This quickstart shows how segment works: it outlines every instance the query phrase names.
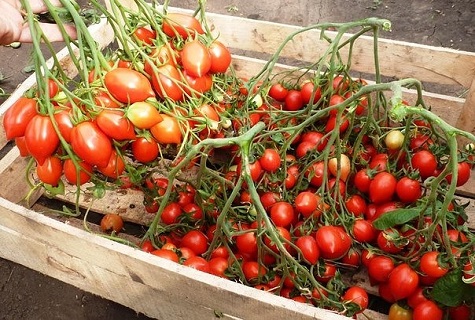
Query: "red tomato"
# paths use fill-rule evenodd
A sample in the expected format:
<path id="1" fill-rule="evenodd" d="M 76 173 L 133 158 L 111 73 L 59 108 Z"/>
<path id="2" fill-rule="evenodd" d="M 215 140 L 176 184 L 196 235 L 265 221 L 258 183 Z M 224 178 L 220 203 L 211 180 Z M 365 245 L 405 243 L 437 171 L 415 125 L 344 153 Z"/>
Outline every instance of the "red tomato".
<path id="1" fill-rule="evenodd" d="M 300 91 L 292 89 L 288 91 L 288 93 L 285 98 L 284 110 L 291 111 L 295 111 L 299 110 L 304 106 L 302 96 Z"/>
<path id="2" fill-rule="evenodd" d="M 36 159 L 39 165 L 43 164 L 45 160 L 55 152 L 59 145 L 59 138 L 54 128 L 50 117 L 37 114 L 29 122 L 25 131 L 25 143 L 30 155 Z"/>
<path id="3" fill-rule="evenodd" d="M 284 201 L 280 201 L 276 203 L 270 208 L 270 217 L 273 223 L 277 226 L 284 227 L 284 228 L 288 227 L 292 223 L 294 219 L 294 215 L 295 215 L 293 206 L 289 203 Z"/>
<path id="4" fill-rule="evenodd" d="M 182 209 L 180 205 L 179 204 L 175 202 L 170 202 L 164 209 L 161 215 L 161 220 L 164 224 L 169 225 L 179 222 L 179 218 L 182 213 Z"/>
<path id="5" fill-rule="evenodd" d="M 262 204 L 266 211 L 269 210 L 272 205 L 281 200 L 279 194 L 274 192 L 269 192 L 271 191 L 263 193 L 260 197 L 260 200 Z"/>
<path id="6" fill-rule="evenodd" d="M 70 143 L 71 139 L 71 133 L 74 126 L 71 120 L 71 116 L 72 116 L 70 108 L 61 108 L 57 107 L 55 111 L 54 116 L 58 126 L 59 132 L 66 142 Z"/>
<path id="7" fill-rule="evenodd" d="M 389 276 L 395 267 L 393 260 L 389 257 L 385 256 L 376 256 L 370 260 L 367 268 L 370 279 L 374 280 L 378 282 L 385 282 L 389 280 Z"/>
<path id="8" fill-rule="evenodd" d="M 436 158 L 432 152 L 427 150 L 421 150 L 416 152 L 412 155 L 411 162 L 412 167 L 416 170 L 418 170 L 420 175 L 423 180 L 433 175 L 437 167 L 438 163 Z"/>
<path id="9" fill-rule="evenodd" d="M 429 320 L 427 319 L 436 320 L 442 320 L 443 318 L 443 310 L 434 302 L 430 300 L 417 305 L 414 309 L 413 314 L 413 320 Z"/>
<path id="10" fill-rule="evenodd" d="M 265 276 L 267 272 L 266 268 L 262 265 L 261 265 L 256 261 L 244 261 L 242 265 L 243 274 L 248 282 L 252 282 L 257 281 L 259 277 L 261 277 Z"/>
<path id="11" fill-rule="evenodd" d="M 163 120 L 161 115 L 157 108 L 153 105 L 147 102 L 136 102 L 129 106 L 126 112 L 126 116 L 134 126 L 140 129 L 149 129 Z"/>
<path id="12" fill-rule="evenodd" d="M 387 171 L 388 165 L 388 161 L 389 157 L 388 154 L 384 153 L 379 153 L 372 156 L 368 166 L 369 166 L 369 168 L 374 170 L 377 171 Z"/>
<path id="13" fill-rule="evenodd" d="M 369 190 L 370 184 L 372 180 L 368 174 L 366 169 L 362 169 L 358 171 L 357 171 L 355 175 L 354 180 L 353 182 L 355 186 L 360 192 L 367 193 Z"/>
<path id="14" fill-rule="evenodd" d="M 357 217 L 362 217 L 366 211 L 367 208 L 367 204 L 365 199 L 361 196 L 357 194 L 352 194 L 354 195 L 349 196 L 345 202 L 345 205 L 348 211 L 348 212 Z"/>
<path id="15" fill-rule="evenodd" d="M 196 230 L 191 230 L 183 236 L 181 243 L 181 246 L 187 247 L 191 249 L 196 255 L 200 255 L 204 253 L 208 248 L 208 240 L 206 236 L 203 232 Z"/>
<path id="16" fill-rule="evenodd" d="M 325 259 L 339 259 L 345 255 L 349 250 L 351 246 L 352 242 L 350 236 L 340 227 L 328 225 L 320 227 L 316 232 L 315 236 L 321 255 Z"/>
<path id="17" fill-rule="evenodd" d="M 184 91 L 189 95 L 196 96 L 200 96 L 204 93 L 209 91 L 212 88 L 213 82 L 212 76 L 210 74 L 206 74 L 200 77 L 194 77 L 190 75 L 185 71 L 183 74 L 185 81 L 188 86 L 184 86 Z"/>
<path id="18" fill-rule="evenodd" d="M 150 29 L 145 27 L 138 27 L 134 32 L 133 34 L 135 37 L 139 42 L 139 44 L 142 43 L 148 45 L 152 45 L 154 40 L 156 39 L 156 31 Z"/>
<path id="19" fill-rule="evenodd" d="M 182 265 L 187 266 L 203 272 L 210 273 L 210 269 L 208 261 L 203 258 L 204 257 L 196 256 L 192 256 L 184 261 Z"/>
<path id="20" fill-rule="evenodd" d="M 97 168 L 99 172 L 100 172 L 107 177 L 114 179 L 118 179 L 120 175 L 124 172 L 125 168 L 125 164 L 123 159 L 121 155 L 120 155 L 113 149 L 111 153 L 109 161 L 107 165 L 105 166 L 98 166 Z"/>
<path id="21" fill-rule="evenodd" d="M 331 96 L 329 100 L 329 106 L 335 106 L 344 102 L 345 102 L 346 99 L 343 97 L 337 94 L 335 94 Z M 330 116 L 334 117 L 337 115 L 338 111 L 339 110 L 335 109 L 335 108 L 329 111 Z"/>
<path id="22" fill-rule="evenodd" d="M 458 170 L 457 175 L 457 179 L 456 186 L 458 187 L 464 185 L 470 179 L 471 171 L 471 167 L 469 163 L 467 162 L 459 162 L 457 166 Z M 448 183 L 451 183 L 452 179 L 452 175 L 450 174 L 446 176 L 446 178 Z"/>
<path id="23" fill-rule="evenodd" d="M 410 307 L 414 309 L 417 305 L 421 303 L 430 300 L 425 296 L 424 291 L 425 291 L 424 287 L 420 286 L 407 298 L 407 303 Z"/>
<path id="24" fill-rule="evenodd" d="M 217 73 L 225 73 L 231 64 L 232 57 L 230 52 L 224 44 L 217 40 L 214 40 L 210 45 L 208 49 L 211 57 L 211 66 L 209 72 L 214 74 Z"/>
<path id="25" fill-rule="evenodd" d="M 25 157 L 30 155 L 26 145 L 25 138 L 24 136 L 20 137 L 16 137 L 15 140 L 14 138 L 15 144 L 19 150 L 20 154 L 21 157 Z"/>
<path id="26" fill-rule="evenodd" d="M 305 175 L 309 181 L 312 186 L 319 187 L 323 184 L 323 182 L 325 175 L 327 175 L 328 171 L 325 167 L 325 163 L 322 161 L 316 161 L 309 167 L 305 173 Z"/>
<path id="27" fill-rule="evenodd" d="M 395 254 L 400 252 L 403 248 L 403 246 L 395 242 L 399 240 L 400 240 L 401 236 L 400 232 L 398 230 L 394 229 L 389 229 L 379 232 L 379 233 L 376 240 L 377 242 L 378 247 L 382 250 L 388 253 L 392 253 Z"/>
<path id="28" fill-rule="evenodd" d="M 319 203 L 318 204 L 319 199 L 313 192 L 307 191 L 302 191 L 295 197 L 294 202 L 295 209 L 305 217 L 309 217 L 312 214 L 318 209 Z"/>
<path id="29" fill-rule="evenodd" d="M 257 242 L 257 237 L 255 233 L 256 232 L 250 231 L 245 233 L 244 233 L 236 237 L 236 246 L 238 250 L 240 253 L 251 254 L 251 255 L 256 254 L 258 249 Z"/>
<path id="30" fill-rule="evenodd" d="M 358 286 L 353 286 L 349 288 L 348 288 L 344 294 L 343 293 L 342 299 L 343 301 L 347 301 L 355 303 L 359 306 L 361 311 L 365 310 L 368 306 L 369 299 L 366 290 Z"/>
<path id="31" fill-rule="evenodd" d="M 10 140 L 14 138 L 24 136 L 26 128 L 31 119 L 38 114 L 37 109 L 37 104 L 35 99 L 28 98 L 24 97 L 20 97 L 15 103 L 8 108 L 3 117 L 3 125 L 6 135 L 7 140 Z"/>
<path id="32" fill-rule="evenodd" d="M 98 106 L 102 108 L 119 108 L 123 105 L 115 101 L 107 91 L 102 91 L 102 90 L 95 94 L 94 99 L 94 103 Z"/>
<path id="33" fill-rule="evenodd" d="M 419 285 L 419 277 L 417 273 L 406 263 L 402 263 L 394 268 L 394 269 L 389 276 L 389 280 L 388 281 L 393 297 L 397 300 L 408 298 L 412 294 L 413 294 Z M 433 319 L 429 317 L 424 319 Z"/>
<path id="34" fill-rule="evenodd" d="M 150 129 L 151 133 L 158 143 L 167 144 L 180 144 L 182 141 L 182 135 L 180 127 L 178 120 L 174 117 L 165 114 L 161 114 L 162 121 L 155 125 Z"/>
<path id="35" fill-rule="evenodd" d="M 162 29 L 164 33 L 173 38 L 178 35 L 186 39 L 189 35 L 194 36 L 195 33 L 202 34 L 204 33 L 200 22 L 194 17 L 190 15 L 178 13 L 168 13 L 163 19 Z"/>
<path id="36" fill-rule="evenodd" d="M 181 59 L 182 65 L 185 71 L 190 75 L 194 77 L 201 77 L 209 72 L 211 65 L 211 56 L 209 51 L 207 47 L 201 42 L 197 38 L 191 41 L 187 41 L 184 45 L 181 51 Z"/>
<path id="37" fill-rule="evenodd" d="M 137 71 L 131 69 L 121 68 L 117 68 L 109 71 L 105 74 L 104 83 L 110 94 L 118 101 L 124 103 L 132 103 L 146 100 L 147 98 L 154 97 L 155 94 L 148 79 L 144 75 Z"/>
<path id="38" fill-rule="evenodd" d="M 72 159 L 65 159 L 63 166 L 64 176 L 68 182 L 74 185 L 78 184 L 81 185 L 90 181 L 92 173 L 92 165 L 89 164 L 83 161 L 78 161 L 79 168 L 76 167 Z"/>
<path id="39" fill-rule="evenodd" d="M 289 230 L 283 227 L 277 226 L 276 231 L 278 235 L 280 240 L 282 241 L 284 247 L 288 252 L 290 249 L 291 235 Z M 280 250 L 277 245 L 273 242 L 269 236 L 265 236 L 264 238 L 264 242 L 268 248 L 276 253 L 280 251 Z"/>
<path id="40" fill-rule="evenodd" d="M 302 136 L 301 141 L 307 141 L 312 143 L 315 147 L 317 151 L 323 151 L 327 144 L 327 138 L 326 138 L 324 133 L 316 131 L 306 131 Z"/>
<path id="41" fill-rule="evenodd" d="M 318 87 L 315 88 L 315 84 L 309 81 L 307 82 L 306 82 L 302 85 L 300 90 L 302 98 L 304 105 L 308 104 L 311 100 L 312 104 L 316 104 L 321 98 L 321 89 L 322 88 Z M 312 101 L 312 96 L 313 96 L 313 100 Z"/>
<path id="42" fill-rule="evenodd" d="M 135 132 L 134 125 L 125 117 L 125 113 L 121 110 L 113 109 L 103 109 L 98 115 L 95 120 L 100 129 L 109 137 L 118 141 L 125 140 L 131 140 L 135 139 Z"/>
<path id="43" fill-rule="evenodd" d="M 302 236 L 297 239 L 295 243 L 297 247 L 301 250 L 303 258 L 304 258 L 306 262 L 311 263 L 309 264 L 314 265 L 317 263 L 320 256 L 320 252 L 315 239 L 313 236 L 307 235 L 306 236 Z"/>
<path id="44" fill-rule="evenodd" d="M 122 230 L 123 226 L 123 219 L 117 214 L 113 214 L 109 213 L 109 214 L 104 215 L 101 220 L 100 225 L 101 230 L 104 232 L 115 231 L 113 232 L 118 233 Z"/>
<path id="45" fill-rule="evenodd" d="M 356 219 L 353 226 L 352 233 L 353 231 L 353 236 L 355 240 L 361 243 L 371 243 L 376 240 L 378 233 L 378 232 L 373 226 L 372 222 L 367 220 L 361 219 Z"/>
<path id="46" fill-rule="evenodd" d="M 156 249 L 151 252 L 151 254 L 177 263 L 179 262 L 179 257 L 176 252 L 171 250 L 165 249 Z"/>
<path id="47" fill-rule="evenodd" d="M 152 138 L 139 137 L 131 143 L 131 147 L 132 153 L 135 160 L 143 163 L 147 163 L 156 160 L 159 155 L 160 150 L 156 140 Z"/>
<path id="48" fill-rule="evenodd" d="M 270 97 L 280 102 L 286 101 L 285 100 L 285 99 L 288 93 L 288 90 L 283 84 L 279 83 L 274 83 L 270 88 L 268 93 Z"/>
<path id="49" fill-rule="evenodd" d="M 38 177 L 42 182 L 53 186 L 57 186 L 63 172 L 63 166 L 62 161 L 57 156 L 51 156 L 46 158 L 42 165 L 37 164 L 36 171 Z"/>
<path id="50" fill-rule="evenodd" d="M 427 276 L 435 278 L 439 278 L 445 275 L 449 271 L 448 266 L 443 265 L 439 260 L 440 258 L 440 253 L 436 251 L 430 251 L 423 254 L 420 260 L 420 270 Z"/>
<path id="51" fill-rule="evenodd" d="M 335 277 L 337 270 L 336 266 L 332 263 L 328 262 L 324 262 L 324 266 L 317 268 L 317 272 L 315 276 L 315 277 L 319 282 L 326 283 L 330 281 L 333 277 Z"/>
<path id="52" fill-rule="evenodd" d="M 189 203 L 182 207 L 183 212 L 189 216 L 192 220 L 198 220 L 203 218 L 203 211 L 197 204 L 193 203 Z"/>
<path id="53" fill-rule="evenodd" d="M 422 193 L 422 189 L 419 181 L 408 177 L 403 177 L 397 182 L 396 189 L 396 193 L 398 197 L 402 202 L 407 203 L 412 203 L 416 201 L 421 197 Z"/>
<path id="54" fill-rule="evenodd" d="M 347 117 L 344 115 L 340 117 L 340 118 L 336 116 L 330 116 L 327 121 L 324 131 L 328 133 L 332 131 L 338 126 L 340 134 L 346 131 L 349 125 L 349 121 Z"/>
<path id="55" fill-rule="evenodd" d="M 262 155 L 259 159 L 260 164 L 262 168 L 268 172 L 273 172 L 277 171 L 280 167 L 281 163 L 281 158 L 279 152 L 274 149 L 269 148 L 265 149 Z"/>
<path id="56" fill-rule="evenodd" d="M 74 152 L 83 160 L 92 165 L 96 165 L 100 167 L 106 167 L 109 163 L 112 152 L 112 145 L 111 141 L 99 128 L 94 122 L 88 121 L 80 123 L 74 127 L 71 133 L 71 145 Z"/>
<path id="57" fill-rule="evenodd" d="M 376 174 L 372 180 L 369 187 L 369 195 L 371 202 L 376 203 L 374 204 L 379 204 L 391 201 L 394 194 L 396 190 L 397 180 L 391 173 L 384 171 Z"/>
<path id="58" fill-rule="evenodd" d="M 228 269 L 229 265 L 228 259 L 224 257 L 214 257 L 209 260 L 209 273 L 223 278 L 227 278 L 226 273 Z"/>
<path id="59" fill-rule="evenodd" d="M 471 319 L 472 311 L 470 307 L 467 305 L 463 304 L 455 307 L 449 307 L 448 311 L 450 320 L 466 320 Z"/>
<path id="60" fill-rule="evenodd" d="M 163 99 L 168 98 L 174 101 L 178 101 L 183 98 L 182 79 L 180 73 L 176 67 L 170 64 L 165 64 L 158 67 L 156 71 L 152 75 L 152 83 L 153 87 L 159 96 Z"/>

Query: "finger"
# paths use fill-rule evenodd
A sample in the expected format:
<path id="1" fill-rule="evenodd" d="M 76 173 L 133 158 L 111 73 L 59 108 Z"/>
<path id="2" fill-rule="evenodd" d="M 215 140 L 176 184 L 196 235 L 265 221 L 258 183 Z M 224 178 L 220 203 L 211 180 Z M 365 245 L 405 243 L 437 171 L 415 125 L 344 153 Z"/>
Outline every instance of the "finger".
<path id="1" fill-rule="evenodd" d="M 60 30 L 58 26 L 54 24 L 44 23 L 40 23 L 40 26 L 44 34 L 48 39 L 48 40 L 52 42 L 63 41 L 64 39 Z M 32 40 L 30 29 L 26 25 L 22 30 L 22 32 L 18 41 L 23 42 L 31 42 Z M 70 25 L 64 25 L 65 30 L 69 37 L 76 39 L 77 35 L 75 27 Z"/>
<path id="2" fill-rule="evenodd" d="M 42 13 L 48 11 L 47 7 L 43 0 L 30 0 L 30 4 L 33 13 Z M 50 1 L 52 5 L 57 7 L 62 6 L 60 0 L 50 0 Z"/>

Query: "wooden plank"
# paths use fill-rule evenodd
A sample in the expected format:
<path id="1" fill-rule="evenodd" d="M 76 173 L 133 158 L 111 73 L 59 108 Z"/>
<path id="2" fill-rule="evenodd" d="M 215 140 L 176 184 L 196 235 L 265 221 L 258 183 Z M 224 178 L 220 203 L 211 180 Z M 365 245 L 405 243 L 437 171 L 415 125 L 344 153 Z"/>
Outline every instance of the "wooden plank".
<path id="1" fill-rule="evenodd" d="M 12 203 L 0 198 L 0 238 L 2 242 L 0 249 L 0 256 L 73 285 L 81 289 L 122 304 L 148 316 L 163 319 L 191 318 L 196 319 L 215 319 L 217 315 L 222 315 L 224 319 L 253 319 L 259 314 L 274 319 L 318 319 L 335 320 L 348 318 L 331 312 L 284 298 L 186 267 L 78 229 Z M 118 290 L 118 288 L 127 288 L 127 290 Z"/>
<path id="2" fill-rule="evenodd" d="M 475 134 L 475 78 L 474 78 L 471 85 L 466 98 L 464 106 L 463 106 L 456 123 L 456 127 L 468 132 Z M 466 139 L 461 139 L 462 142 L 466 142 Z"/>

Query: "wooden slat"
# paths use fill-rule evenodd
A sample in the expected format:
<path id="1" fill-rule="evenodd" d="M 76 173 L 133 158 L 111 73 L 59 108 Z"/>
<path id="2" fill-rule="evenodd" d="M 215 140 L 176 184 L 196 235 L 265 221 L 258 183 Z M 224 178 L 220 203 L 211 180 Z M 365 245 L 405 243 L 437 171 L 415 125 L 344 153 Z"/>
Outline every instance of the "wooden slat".
<path id="1" fill-rule="evenodd" d="M 38 271 L 97 295 L 115 301 L 151 317 L 159 319 L 179 319 L 183 318 L 202 319 L 215 319 L 217 314 L 223 315 L 223 319 L 253 319 L 264 314 L 271 319 L 323 319 L 328 320 L 349 319 L 331 312 L 267 293 L 174 263 L 78 229 L 19 206 L 0 198 L 0 238 L 2 242 L 0 249 L 0 256 Z"/>

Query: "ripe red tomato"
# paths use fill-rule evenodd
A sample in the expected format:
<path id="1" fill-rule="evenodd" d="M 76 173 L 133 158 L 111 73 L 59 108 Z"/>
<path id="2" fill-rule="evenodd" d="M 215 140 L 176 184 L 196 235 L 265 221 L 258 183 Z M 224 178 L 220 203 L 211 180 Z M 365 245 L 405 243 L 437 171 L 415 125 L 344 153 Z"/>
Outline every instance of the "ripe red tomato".
<path id="1" fill-rule="evenodd" d="M 184 235 L 181 242 L 181 246 L 190 248 L 196 255 L 200 255 L 206 252 L 208 248 L 208 240 L 206 236 L 203 232 L 196 230 L 191 230 Z"/>
<path id="2" fill-rule="evenodd" d="M 182 142 L 182 135 L 180 126 L 178 121 L 176 118 L 166 114 L 161 114 L 162 121 L 155 125 L 150 129 L 151 133 L 158 143 L 167 144 L 178 144 Z"/>
<path id="3" fill-rule="evenodd" d="M 436 158 L 432 152 L 427 150 L 422 150 L 415 152 L 412 156 L 411 161 L 411 165 L 414 170 L 418 170 L 420 175 L 423 180 L 433 175 L 437 167 L 438 163 Z"/>
<path id="4" fill-rule="evenodd" d="M 151 252 L 151 254 L 177 263 L 179 262 L 179 257 L 175 251 L 166 249 L 156 249 Z"/>
<path id="5" fill-rule="evenodd" d="M 368 220 L 361 219 L 357 219 L 354 221 L 353 230 L 352 228 L 353 237 L 355 240 L 361 243 L 371 243 L 376 240 L 378 233 L 378 232 L 373 226 L 372 222 Z"/>
<path id="6" fill-rule="evenodd" d="M 304 105 L 308 104 L 312 99 L 312 104 L 316 104 L 321 98 L 321 89 L 322 88 L 318 87 L 315 88 L 315 84 L 310 81 L 306 82 L 302 85 L 300 90 L 302 98 Z M 312 98 L 312 94 L 313 96 L 313 101 Z"/>
<path id="7" fill-rule="evenodd" d="M 195 33 L 202 34 L 204 33 L 201 24 L 198 19 L 192 16 L 187 14 L 175 13 L 168 13 L 163 19 L 162 29 L 165 34 L 172 38 L 178 35 L 186 39 L 189 35 L 194 36 Z"/>
<path id="8" fill-rule="evenodd" d="M 142 43 L 148 45 L 152 45 L 154 40 L 156 39 L 156 31 L 150 29 L 146 27 L 139 27 L 134 31 L 133 35 L 139 42 L 140 45 Z"/>
<path id="9" fill-rule="evenodd" d="M 316 232 L 315 236 L 321 255 L 325 259 L 339 259 L 345 255 L 349 250 L 351 246 L 352 242 L 350 237 L 341 227 L 329 225 L 320 227 Z"/>
<path id="10" fill-rule="evenodd" d="M 277 226 L 276 229 L 276 233 L 278 234 L 279 238 L 282 242 L 284 247 L 288 252 L 291 248 L 290 244 L 291 240 L 291 235 L 289 230 L 283 227 Z M 274 243 L 270 237 L 266 235 L 264 238 L 264 242 L 269 249 L 277 253 L 281 251 L 280 250 L 277 245 L 278 244 Z M 273 263 L 268 263 L 271 264 Z"/>
<path id="11" fill-rule="evenodd" d="M 225 73 L 231 64 L 232 59 L 231 54 L 227 47 L 224 44 L 217 40 L 214 40 L 209 46 L 208 50 L 211 57 L 211 64 L 209 72 L 214 74 L 219 73 Z"/>
<path id="12" fill-rule="evenodd" d="M 78 161 L 79 168 L 76 167 L 72 159 L 66 159 L 63 164 L 63 168 L 65 179 L 70 183 L 74 185 L 78 184 L 81 185 L 90 181 L 92 173 L 93 166 L 83 161 Z"/>
<path id="13" fill-rule="evenodd" d="M 345 202 L 345 205 L 348 211 L 348 212 L 357 217 L 362 217 L 366 211 L 367 208 L 367 204 L 365 199 L 361 196 L 357 194 L 352 194 L 354 195 L 349 196 Z"/>
<path id="14" fill-rule="evenodd" d="M 135 160 L 143 163 L 147 163 L 156 160 L 159 155 L 160 150 L 156 140 L 152 138 L 139 137 L 133 141 L 131 145 L 131 149 Z"/>
<path id="15" fill-rule="evenodd" d="M 371 201 L 376 204 L 379 204 L 391 201 L 394 194 L 396 190 L 397 180 L 391 173 L 384 171 L 376 174 L 370 183 L 369 190 L 369 197 Z"/>
<path id="16" fill-rule="evenodd" d="M 71 111 L 73 111 L 69 108 L 63 108 L 57 107 L 54 114 L 54 117 L 57 123 L 60 135 L 63 137 L 66 142 L 70 143 L 71 139 L 71 133 L 74 126 L 71 119 L 72 116 Z"/>
<path id="17" fill-rule="evenodd" d="M 324 177 L 328 175 L 328 170 L 325 165 L 326 164 L 322 161 L 316 161 L 306 170 L 305 175 L 309 181 L 312 186 L 318 187 L 322 185 L 323 183 Z"/>
<path id="18" fill-rule="evenodd" d="M 294 202 L 295 209 L 305 217 L 309 217 L 312 214 L 318 209 L 319 203 L 318 204 L 319 199 L 313 192 L 307 191 L 302 191 L 295 197 Z"/>
<path id="19" fill-rule="evenodd" d="M 369 190 L 370 184 L 372 180 L 369 176 L 367 172 L 367 169 L 362 169 L 358 171 L 357 171 L 354 177 L 354 181 L 353 182 L 355 186 L 359 191 L 363 193 L 367 193 Z"/>
<path id="20" fill-rule="evenodd" d="M 210 273 L 210 267 L 208 261 L 203 258 L 204 257 L 196 256 L 192 256 L 184 261 L 182 265 L 187 266 L 203 272 Z"/>
<path id="21" fill-rule="evenodd" d="M 182 213 L 182 209 L 180 205 L 176 202 L 170 202 L 164 209 L 161 215 L 161 220 L 164 224 L 168 225 L 176 223 L 179 221 L 179 218 Z"/>
<path id="22" fill-rule="evenodd" d="M 122 218 L 117 214 L 107 213 L 109 214 L 104 215 L 101 220 L 100 225 L 101 230 L 104 232 L 114 231 L 115 233 L 119 233 L 122 229 L 124 224 Z"/>
<path id="23" fill-rule="evenodd" d="M 435 278 L 439 278 L 445 275 L 449 270 L 448 266 L 442 265 L 439 261 L 440 257 L 440 253 L 436 251 L 430 251 L 423 254 L 420 260 L 420 270 L 427 276 Z"/>
<path id="24" fill-rule="evenodd" d="M 471 319 L 472 312 L 471 307 L 465 304 L 463 304 L 455 307 L 451 307 L 448 309 L 449 319 L 452 320 L 466 320 Z"/>
<path id="25" fill-rule="evenodd" d="M 156 71 L 152 75 L 152 83 L 153 87 L 159 96 L 163 99 L 168 98 L 174 101 L 180 101 L 183 97 L 183 92 L 182 85 L 183 85 L 180 73 L 176 67 L 170 64 L 165 64 L 158 67 Z"/>
<path id="26" fill-rule="evenodd" d="M 337 270 L 336 266 L 332 263 L 328 262 L 324 262 L 323 266 L 319 266 L 319 268 L 317 268 L 317 272 L 315 276 L 316 279 L 320 282 L 325 284 L 330 281 L 333 277 L 335 277 Z"/>
<path id="27" fill-rule="evenodd" d="M 105 176 L 114 179 L 118 179 L 120 175 L 124 172 L 125 168 L 125 164 L 123 159 L 121 155 L 120 155 L 113 149 L 111 153 L 109 161 L 107 165 L 105 166 L 99 166 L 97 167 L 98 171 L 104 175 Z"/>
<path id="28" fill-rule="evenodd" d="M 407 299 L 407 303 L 410 307 L 414 309 L 417 305 L 421 303 L 430 300 L 425 296 L 424 292 L 425 290 L 423 286 L 419 286 Z"/>
<path id="29" fill-rule="evenodd" d="M 113 109 L 103 109 L 97 116 L 95 120 L 101 131 L 105 133 L 109 137 L 118 141 L 125 140 L 131 140 L 135 139 L 135 132 L 134 125 L 125 117 L 125 113 L 121 110 Z"/>
<path id="30" fill-rule="evenodd" d="M 106 167 L 109 163 L 112 151 L 112 145 L 111 141 L 107 135 L 103 133 L 95 123 L 90 121 L 86 121 L 80 123 L 74 127 L 71 133 L 71 145 L 74 152 L 84 161 L 92 165 L 96 165 L 100 167 Z"/>
<path id="31" fill-rule="evenodd" d="M 402 202 L 407 203 L 412 203 L 416 201 L 420 198 L 422 194 L 422 190 L 421 185 L 419 181 L 405 176 L 400 179 L 397 183 L 396 188 L 396 193 L 398 197 Z"/>
<path id="32" fill-rule="evenodd" d="M 378 153 L 372 156 L 368 166 L 371 169 L 378 171 L 387 171 L 388 165 L 388 161 L 389 157 L 388 154 L 384 153 Z"/>
<path id="33" fill-rule="evenodd" d="M 148 79 L 141 73 L 132 69 L 121 68 L 117 68 L 109 71 L 105 74 L 104 81 L 105 86 L 111 95 L 120 102 L 125 103 L 132 103 L 146 100 L 147 98 L 154 97 L 155 94 Z"/>
<path id="34" fill-rule="evenodd" d="M 279 83 L 275 83 L 271 85 L 268 95 L 272 98 L 280 102 L 286 101 L 285 100 L 285 99 L 288 93 L 288 90 L 283 84 Z"/>
<path id="35" fill-rule="evenodd" d="M 387 256 L 376 256 L 370 260 L 367 268 L 369 277 L 373 280 L 379 282 L 385 282 L 389 280 L 389 276 L 395 267 L 393 259 Z"/>
<path id="36" fill-rule="evenodd" d="M 368 306 L 369 299 L 366 290 L 358 286 L 352 286 L 346 290 L 342 297 L 342 301 L 347 301 L 355 303 L 359 306 L 361 311 L 365 310 Z"/>
<path id="37" fill-rule="evenodd" d="M 39 165 L 43 164 L 45 160 L 55 152 L 59 145 L 59 138 L 55 130 L 50 117 L 37 114 L 31 119 L 26 127 L 25 134 L 25 143 L 30 155 L 36 159 Z"/>
<path id="38" fill-rule="evenodd" d="M 429 319 L 434 320 L 442 320 L 443 318 L 443 310 L 434 302 L 430 300 L 425 302 L 421 303 L 414 308 L 413 315 L 413 320 L 425 320 Z"/>
<path id="39" fill-rule="evenodd" d="M 303 101 L 301 93 L 299 90 L 291 89 L 285 97 L 284 110 L 291 111 L 295 111 L 299 110 L 304 106 Z"/>
<path id="40" fill-rule="evenodd" d="M 317 263 L 320 256 L 320 252 L 315 239 L 314 237 L 309 235 L 305 235 L 298 238 L 295 243 L 297 247 L 301 250 L 303 258 L 304 258 L 306 262 L 311 263 L 309 264 L 314 265 Z"/>
<path id="41" fill-rule="evenodd" d="M 397 300 L 405 299 L 415 292 L 419 285 L 419 277 L 417 273 L 406 263 L 402 263 L 394 268 L 394 270 L 390 273 L 388 281 L 393 297 Z M 424 319 L 433 319 L 429 317 Z"/>
<path id="42" fill-rule="evenodd" d="M 242 265 L 242 270 L 245 277 L 248 282 L 253 282 L 257 281 L 259 277 L 262 277 L 266 275 L 267 271 L 265 267 L 257 262 L 258 261 L 244 261 Z"/>
<path id="43" fill-rule="evenodd" d="M 37 104 L 35 99 L 28 98 L 24 97 L 20 97 L 15 103 L 8 108 L 3 117 L 3 125 L 6 135 L 7 141 L 17 137 L 21 137 L 25 135 L 25 131 L 27 126 L 30 121 L 34 117 L 38 114 L 37 109 Z"/>
<path id="44" fill-rule="evenodd" d="M 37 164 L 36 171 L 38 177 L 42 182 L 53 186 L 57 186 L 62 175 L 63 171 L 63 166 L 62 162 L 59 157 L 51 156 L 46 158 L 42 165 Z"/>
<path id="45" fill-rule="evenodd" d="M 209 260 L 209 273 L 223 278 L 227 278 L 226 271 L 227 271 L 229 266 L 229 262 L 227 258 L 223 257 L 214 257 Z"/>
<path id="46" fill-rule="evenodd" d="M 180 53 L 182 65 L 185 71 L 190 75 L 194 77 L 201 77 L 209 72 L 211 65 L 211 56 L 207 47 L 201 42 L 197 38 L 191 41 L 187 41 L 184 45 Z"/>
<path id="47" fill-rule="evenodd" d="M 392 253 L 395 254 L 400 252 L 403 248 L 402 244 L 395 243 L 401 238 L 401 235 L 399 231 L 395 229 L 385 229 L 387 230 L 380 231 L 376 239 L 378 247 L 382 250 L 388 253 Z"/>
<path id="48" fill-rule="evenodd" d="M 470 179 L 471 171 L 471 167 L 469 163 L 467 162 L 459 162 L 457 166 L 458 169 L 456 186 L 458 187 L 464 185 Z M 450 174 L 446 176 L 446 178 L 448 183 L 451 183 L 452 179 L 452 174 Z"/>
<path id="49" fill-rule="evenodd" d="M 339 118 L 338 116 L 330 116 L 327 121 L 324 131 L 327 133 L 329 133 L 334 130 L 337 126 L 338 125 L 339 132 L 342 133 L 346 131 L 349 126 L 349 119 L 344 115 Z"/>
<path id="50" fill-rule="evenodd" d="M 236 236 L 236 246 L 239 252 L 252 255 L 257 253 L 258 248 L 257 243 L 257 237 L 255 233 L 256 232 L 250 231 Z"/>
<path id="51" fill-rule="evenodd" d="M 149 129 L 163 120 L 161 115 L 157 108 L 153 105 L 147 102 L 135 102 L 129 106 L 126 112 L 126 116 L 134 126 L 140 129 Z"/>
<path id="52" fill-rule="evenodd" d="M 413 319 L 412 314 L 412 310 L 404 308 L 397 303 L 393 303 L 389 309 L 388 320 L 411 320 Z"/>
<path id="53" fill-rule="evenodd" d="M 277 171 L 280 167 L 281 163 L 281 158 L 279 153 L 276 149 L 268 148 L 266 149 L 265 149 L 262 155 L 259 159 L 260 164 L 262 168 L 268 172 L 273 172 Z"/>
<path id="54" fill-rule="evenodd" d="M 431 138 L 427 135 L 422 133 L 417 133 L 410 139 L 409 146 L 412 151 L 416 151 L 420 149 L 424 149 L 428 150 L 429 146 L 433 144 L 433 142 Z"/>
<path id="55" fill-rule="evenodd" d="M 293 206 L 289 203 L 284 201 L 279 201 L 274 204 L 270 209 L 270 217 L 273 223 L 277 226 L 283 227 L 285 228 L 289 226 L 293 222 L 295 215 Z"/>
<path id="56" fill-rule="evenodd" d="M 189 75 L 186 71 L 182 73 L 188 86 L 184 85 L 183 90 L 189 95 L 196 96 L 200 96 L 204 93 L 209 91 L 212 87 L 213 81 L 211 74 L 206 74 L 200 77 L 196 77 Z"/>

